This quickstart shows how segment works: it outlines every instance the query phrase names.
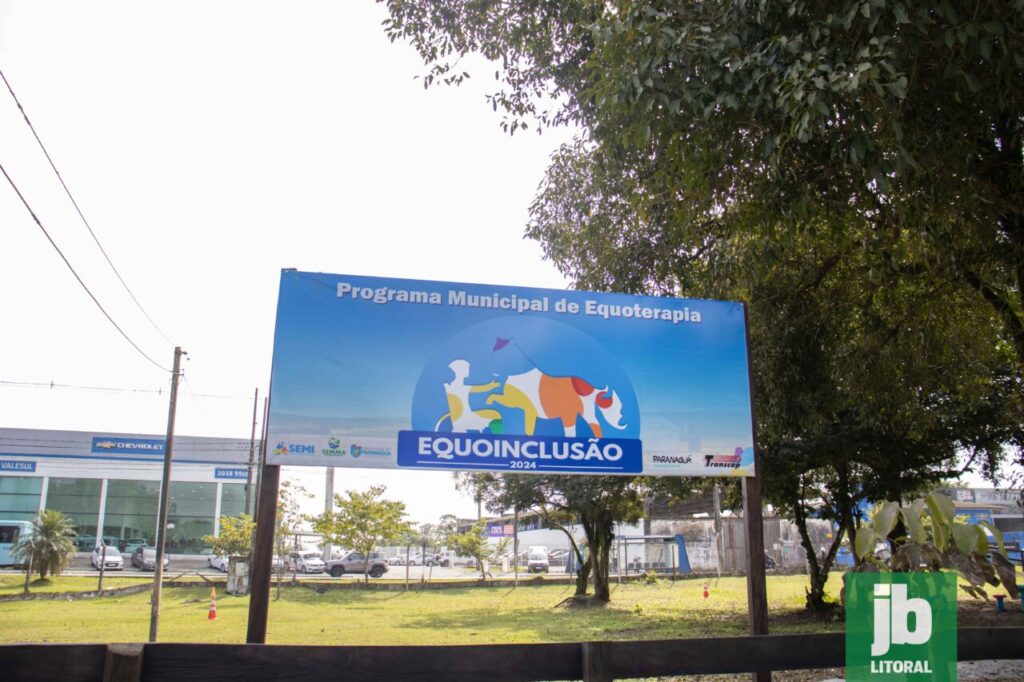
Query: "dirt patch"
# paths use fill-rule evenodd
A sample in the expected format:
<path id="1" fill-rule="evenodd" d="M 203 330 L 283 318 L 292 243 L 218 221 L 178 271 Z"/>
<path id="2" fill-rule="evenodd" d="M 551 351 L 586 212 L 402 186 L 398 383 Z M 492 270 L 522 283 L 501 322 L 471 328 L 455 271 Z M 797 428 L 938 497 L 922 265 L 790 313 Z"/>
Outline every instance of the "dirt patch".
<path id="1" fill-rule="evenodd" d="M 966 602 L 960 602 L 958 612 L 958 626 L 963 627 L 1024 627 L 1024 613 L 1019 602 L 1013 603 L 1007 598 L 1006 610 L 1002 612 L 997 611 L 995 600 L 981 600 Z"/>

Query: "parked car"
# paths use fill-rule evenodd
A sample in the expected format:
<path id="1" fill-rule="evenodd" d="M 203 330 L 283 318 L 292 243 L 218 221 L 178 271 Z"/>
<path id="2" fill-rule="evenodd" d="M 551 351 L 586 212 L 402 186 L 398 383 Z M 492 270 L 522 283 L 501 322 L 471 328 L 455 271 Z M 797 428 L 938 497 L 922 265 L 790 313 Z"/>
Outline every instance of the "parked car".
<path id="1" fill-rule="evenodd" d="M 146 539 L 140 538 L 131 538 L 123 541 L 122 553 L 133 554 L 138 547 L 151 544 Z"/>
<path id="2" fill-rule="evenodd" d="M 437 555 L 432 553 L 422 554 L 417 553 L 411 556 L 409 560 L 409 566 L 417 566 L 421 565 L 426 566 L 432 566 L 439 562 L 437 560 Z"/>
<path id="3" fill-rule="evenodd" d="M 405 555 L 395 555 L 397 556 L 390 557 L 386 559 L 386 563 L 390 566 L 401 566 L 405 565 L 406 559 Z"/>
<path id="4" fill-rule="evenodd" d="M 537 548 L 531 548 L 529 552 L 527 564 L 529 572 L 534 573 L 548 573 L 550 565 L 547 553 L 544 548 L 539 547 Z"/>
<path id="5" fill-rule="evenodd" d="M 459 556 L 452 552 L 443 552 L 437 555 L 437 564 L 443 567 L 452 567 L 463 566 L 473 568 L 476 564 L 474 557 Z"/>
<path id="6" fill-rule="evenodd" d="M 131 555 L 131 561 L 132 565 L 143 570 L 155 570 L 156 564 L 156 547 L 147 545 L 137 546 Z M 163 559 L 163 567 L 166 571 L 169 565 L 169 560 L 165 552 Z"/>
<path id="7" fill-rule="evenodd" d="M 279 555 L 274 555 L 272 559 L 272 572 L 275 573 L 283 572 L 285 569 L 285 563 L 283 559 Z"/>
<path id="8" fill-rule="evenodd" d="M 337 559 L 333 559 L 325 563 L 324 569 L 333 577 L 339 577 L 345 573 L 363 573 L 365 564 L 367 573 L 374 578 L 379 578 L 389 570 L 387 562 L 375 553 L 371 554 L 369 562 L 365 561 L 366 557 L 362 552 L 351 551 Z"/>
<path id="9" fill-rule="evenodd" d="M 305 550 L 305 551 L 289 553 L 285 561 L 285 566 L 287 570 L 292 570 L 303 573 L 319 573 L 325 571 L 325 567 L 320 551 L 315 551 Z"/>
<path id="10" fill-rule="evenodd" d="M 226 573 L 228 569 L 229 556 L 215 554 L 208 557 L 208 566 L 216 570 L 219 570 Z"/>
<path id="11" fill-rule="evenodd" d="M 122 555 L 117 547 L 113 547 L 97 545 L 93 550 L 91 557 L 91 563 L 93 567 L 99 570 L 102 564 L 105 570 L 123 570 L 124 564 Z"/>

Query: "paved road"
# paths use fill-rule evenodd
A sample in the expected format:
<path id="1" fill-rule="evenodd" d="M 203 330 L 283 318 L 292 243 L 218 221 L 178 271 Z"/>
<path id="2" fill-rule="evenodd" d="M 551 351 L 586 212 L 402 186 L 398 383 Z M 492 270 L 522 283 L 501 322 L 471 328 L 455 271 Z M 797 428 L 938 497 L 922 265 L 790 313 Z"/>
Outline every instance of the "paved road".
<path id="1" fill-rule="evenodd" d="M 172 558 L 165 572 L 166 577 L 174 577 L 184 573 L 194 574 L 198 573 L 211 578 L 223 577 L 223 573 L 209 567 L 206 557 Z M 480 572 L 460 567 L 456 568 L 409 566 L 409 579 L 417 582 L 426 577 L 432 580 L 443 580 L 457 578 L 477 578 Z M 79 553 L 75 557 L 65 575 L 80 576 L 98 576 L 98 570 L 92 567 L 89 553 Z M 143 571 L 131 565 L 130 555 L 124 555 L 124 571 L 106 571 L 111 575 L 151 576 L 153 571 Z M 406 566 L 391 566 L 385 577 L 391 579 L 404 579 L 406 575 Z M 299 573 L 299 578 L 333 579 L 329 575 L 322 573 L 305 576 Z M 492 567 L 491 575 L 496 578 L 513 576 L 512 572 L 504 573 Z M 564 568 L 551 568 L 551 575 L 564 575 Z M 361 575 L 347 574 L 337 579 L 361 579 Z M 9 569 L 2 569 L 0 573 L 16 572 Z M 520 578 L 528 577 L 528 573 L 520 572 Z"/>

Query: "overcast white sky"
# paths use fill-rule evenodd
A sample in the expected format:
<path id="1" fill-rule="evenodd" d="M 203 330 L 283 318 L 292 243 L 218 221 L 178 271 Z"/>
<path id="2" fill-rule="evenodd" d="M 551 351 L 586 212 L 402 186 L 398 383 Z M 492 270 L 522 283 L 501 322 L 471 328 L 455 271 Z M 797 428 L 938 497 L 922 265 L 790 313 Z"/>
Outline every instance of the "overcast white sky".
<path id="1" fill-rule="evenodd" d="M 173 344 L 161 337 L 134 306 L 95 247 L 5 89 L 0 90 L 0 160 L 87 284 L 132 338 L 160 363 L 169 367 L 175 343 L 190 353 L 178 414 L 178 434 L 249 437 L 253 388 L 266 395 L 278 281 L 280 268 L 561 288 L 567 283 L 522 234 L 529 205 L 551 152 L 570 137 L 567 130 L 506 136 L 484 98 L 494 72 L 478 61 L 473 80 L 459 88 L 422 89 L 420 60 L 408 44 L 388 42 L 380 25 L 386 11 L 370 0 L 283 2 L 73 2 L 0 0 L 0 65 L 97 235 L 137 297 Z M 0 193 L 0 380 L 153 390 L 167 386 L 168 376 L 141 357 L 114 330 L 83 292 L 4 180 Z M 162 434 L 166 427 L 167 395 L 0 386 L 0 426 Z M 384 482 L 391 496 L 404 500 L 416 521 L 432 521 L 444 513 L 475 515 L 473 502 L 454 493 L 448 473 L 338 470 L 337 490 Z M 291 471 L 314 493 L 323 496 L 323 470 Z"/>

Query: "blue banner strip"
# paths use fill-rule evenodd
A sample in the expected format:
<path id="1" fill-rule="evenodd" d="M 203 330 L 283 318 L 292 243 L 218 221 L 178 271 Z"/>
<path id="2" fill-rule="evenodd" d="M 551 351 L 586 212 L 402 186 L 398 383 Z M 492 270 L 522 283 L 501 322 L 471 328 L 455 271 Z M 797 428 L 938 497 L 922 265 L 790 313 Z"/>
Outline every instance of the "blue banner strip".
<path id="1" fill-rule="evenodd" d="M 0 460 L 0 471 L 7 472 L 36 472 L 36 462 L 32 461 L 4 460 Z"/>
<path id="2" fill-rule="evenodd" d="M 604 439 L 482 434 L 476 433 L 442 433 L 426 431 L 399 431 L 397 461 L 399 467 L 427 469 L 447 469 L 534 472 L 561 472 L 581 474 L 614 474 L 641 473 L 643 468 L 641 440 L 637 439 Z"/>

